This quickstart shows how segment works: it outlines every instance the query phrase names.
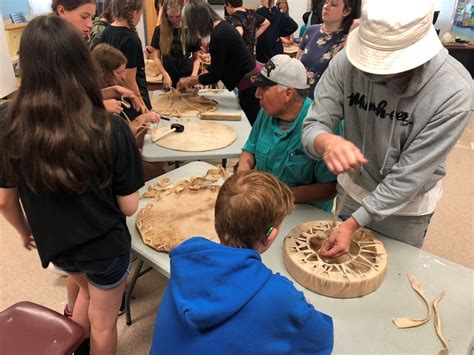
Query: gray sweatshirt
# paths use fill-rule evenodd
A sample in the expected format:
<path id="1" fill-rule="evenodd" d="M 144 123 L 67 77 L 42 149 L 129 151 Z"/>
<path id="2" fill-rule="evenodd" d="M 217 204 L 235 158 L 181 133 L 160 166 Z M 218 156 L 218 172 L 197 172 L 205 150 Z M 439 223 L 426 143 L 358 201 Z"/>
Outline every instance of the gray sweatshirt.
<path id="1" fill-rule="evenodd" d="M 445 158 L 456 143 L 468 122 L 473 103 L 473 83 L 467 70 L 443 48 L 436 56 L 423 65 L 413 70 L 411 76 L 382 81 L 380 76 L 364 73 L 350 64 L 344 49 L 336 55 L 319 81 L 315 91 L 314 101 L 303 124 L 302 140 L 306 153 L 315 159 L 322 159 L 314 148 L 314 140 L 319 134 L 332 132 L 343 118 L 345 126 L 344 136 L 359 148 L 368 161 L 357 173 L 348 173 L 352 182 L 370 192 L 362 201 L 362 206 L 352 214 L 358 223 L 363 226 L 396 213 L 419 195 L 432 189 L 445 174 Z"/>

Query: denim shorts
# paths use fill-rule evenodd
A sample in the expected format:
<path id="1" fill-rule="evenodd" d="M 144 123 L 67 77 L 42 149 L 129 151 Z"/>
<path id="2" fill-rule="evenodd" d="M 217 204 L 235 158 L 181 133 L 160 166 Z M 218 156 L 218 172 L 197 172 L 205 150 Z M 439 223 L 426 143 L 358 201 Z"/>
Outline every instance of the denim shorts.
<path id="1" fill-rule="evenodd" d="M 130 254 L 128 253 L 123 255 L 104 259 L 87 261 L 78 261 L 60 257 L 53 261 L 53 264 L 70 274 L 74 274 L 85 273 L 88 279 L 89 283 L 100 289 L 111 289 L 116 287 L 122 283 L 127 278 L 131 265 Z"/>

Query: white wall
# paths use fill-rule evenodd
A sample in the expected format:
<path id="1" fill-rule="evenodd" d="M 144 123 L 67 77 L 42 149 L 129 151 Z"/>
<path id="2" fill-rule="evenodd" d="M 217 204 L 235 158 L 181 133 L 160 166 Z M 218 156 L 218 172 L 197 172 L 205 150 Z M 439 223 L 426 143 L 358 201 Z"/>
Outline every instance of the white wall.
<path id="1" fill-rule="evenodd" d="M 444 33 L 451 30 L 452 25 L 451 23 L 454 11 L 456 0 L 435 0 L 435 10 L 439 10 L 440 12 L 439 16 L 435 25 L 435 28 L 440 29 L 440 37 L 441 39 Z"/>
<path id="2" fill-rule="evenodd" d="M 243 6 L 247 8 L 254 9 L 258 8 L 261 4 L 261 1 L 259 0 L 243 0 Z"/>
<path id="3" fill-rule="evenodd" d="M 307 12 L 309 0 L 288 0 L 290 15 L 298 24 L 298 29 L 296 33 L 297 35 L 299 32 L 299 30 L 303 24 L 303 22 L 302 17 L 305 12 Z"/>
<path id="4" fill-rule="evenodd" d="M 0 12 L 0 71 L 0 98 L 8 95 L 17 90 L 15 75 L 14 74 L 13 67 L 9 53 L 9 49 L 8 47 L 7 40 L 4 28 L 4 24 L 1 10 Z"/>
<path id="5" fill-rule="evenodd" d="M 29 5 L 32 17 L 33 16 L 40 15 L 50 13 L 51 11 L 51 0 L 29 0 Z"/>
<path id="6" fill-rule="evenodd" d="M 220 15 L 223 19 L 225 14 L 224 6 L 225 5 L 211 5 L 214 9 L 219 15 L 219 17 Z"/>

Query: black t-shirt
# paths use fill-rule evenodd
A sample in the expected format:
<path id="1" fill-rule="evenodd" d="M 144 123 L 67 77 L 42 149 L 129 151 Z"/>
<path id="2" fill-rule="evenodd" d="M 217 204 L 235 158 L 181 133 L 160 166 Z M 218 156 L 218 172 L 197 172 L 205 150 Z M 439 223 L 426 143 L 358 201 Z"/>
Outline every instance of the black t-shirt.
<path id="1" fill-rule="evenodd" d="M 290 35 L 296 31 L 298 27 L 298 25 L 291 17 L 283 15 L 275 5 L 273 8 L 269 9 L 265 7 L 261 7 L 256 10 L 257 14 L 264 17 L 270 21 L 270 25 L 257 40 L 256 49 L 256 57 L 259 62 L 265 63 L 275 55 L 283 53 L 283 48 L 280 37 L 285 37 Z"/>
<path id="2" fill-rule="evenodd" d="M 147 88 L 145 70 L 145 65 L 142 44 L 138 35 L 126 27 L 109 25 L 105 29 L 101 37 L 101 43 L 106 43 L 121 51 L 127 59 L 126 68 L 136 68 L 136 81 L 142 97 L 148 109 L 152 108 Z"/>
<path id="3" fill-rule="evenodd" d="M 173 28 L 173 39 L 170 48 L 169 52 L 166 56 L 177 60 L 188 59 L 191 55 L 192 52 L 196 52 L 200 50 L 200 43 L 190 44 L 186 46 L 186 51 L 184 54 L 183 51 L 181 37 L 181 32 L 180 28 Z M 160 26 L 156 26 L 154 31 L 151 43 L 152 47 L 160 50 Z"/>
<path id="4" fill-rule="evenodd" d="M 254 69 L 256 64 L 255 59 L 248 49 L 239 33 L 227 21 L 221 21 L 213 30 L 210 37 L 209 50 L 211 57 L 211 64 L 208 68 L 208 73 L 201 74 L 198 81 L 203 85 L 208 85 L 216 83 L 220 80 L 224 83 L 225 87 L 229 90 L 233 90 L 244 76 L 247 73 Z"/>
<path id="5" fill-rule="evenodd" d="M 120 117 L 112 116 L 112 140 L 110 146 L 112 165 L 112 178 L 110 184 L 104 188 L 94 186 L 80 194 L 43 191 L 35 193 L 31 191 L 17 169 L 16 188 L 33 234 L 43 267 L 60 256 L 82 261 L 102 259 L 126 254 L 130 252 L 131 238 L 127 228 L 125 218 L 116 201 L 116 195 L 125 196 L 137 191 L 144 183 L 142 161 L 135 140 L 129 128 Z M 5 184 L 3 174 L 0 169 L 0 187 L 12 187 Z"/>
<path id="6" fill-rule="evenodd" d="M 183 54 L 183 50 L 181 38 L 181 32 L 180 28 L 173 28 L 173 38 L 168 55 L 162 55 L 162 62 L 165 69 L 171 77 L 174 88 L 181 77 L 186 77 L 192 75 L 193 63 L 193 59 L 191 55 L 192 52 L 198 52 L 200 49 L 200 43 L 193 44 L 186 46 L 186 50 Z M 158 25 L 154 31 L 151 43 L 151 47 L 161 50 L 160 45 L 160 28 Z"/>
<path id="7" fill-rule="evenodd" d="M 245 11 L 237 11 L 233 14 L 226 17 L 227 22 L 229 22 L 234 28 L 242 27 L 243 32 L 242 37 L 249 50 L 252 55 L 255 51 L 256 33 L 257 29 L 259 28 L 266 19 L 262 16 L 258 15 L 255 11 L 251 10 L 247 10 Z"/>

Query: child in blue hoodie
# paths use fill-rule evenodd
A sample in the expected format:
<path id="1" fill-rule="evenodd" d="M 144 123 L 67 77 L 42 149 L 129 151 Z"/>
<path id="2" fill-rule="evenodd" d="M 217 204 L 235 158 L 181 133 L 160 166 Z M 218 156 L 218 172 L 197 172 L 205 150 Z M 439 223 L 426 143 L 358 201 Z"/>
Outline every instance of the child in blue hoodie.
<path id="1" fill-rule="evenodd" d="M 221 245 L 200 237 L 191 238 L 170 252 L 171 266 L 171 278 L 160 305 L 150 354 L 329 354 L 333 347 L 333 326 L 331 317 L 318 311 L 306 301 L 303 293 L 296 290 L 291 281 L 279 274 L 275 274 L 262 263 L 260 255 L 270 247 L 277 236 L 282 221 L 290 212 L 293 206 L 293 196 L 289 188 L 271 175 L 263 172 L 247 171 L 237 173 L 226 181 L 220 189 L 215 208 L 215 226 Z"/>

